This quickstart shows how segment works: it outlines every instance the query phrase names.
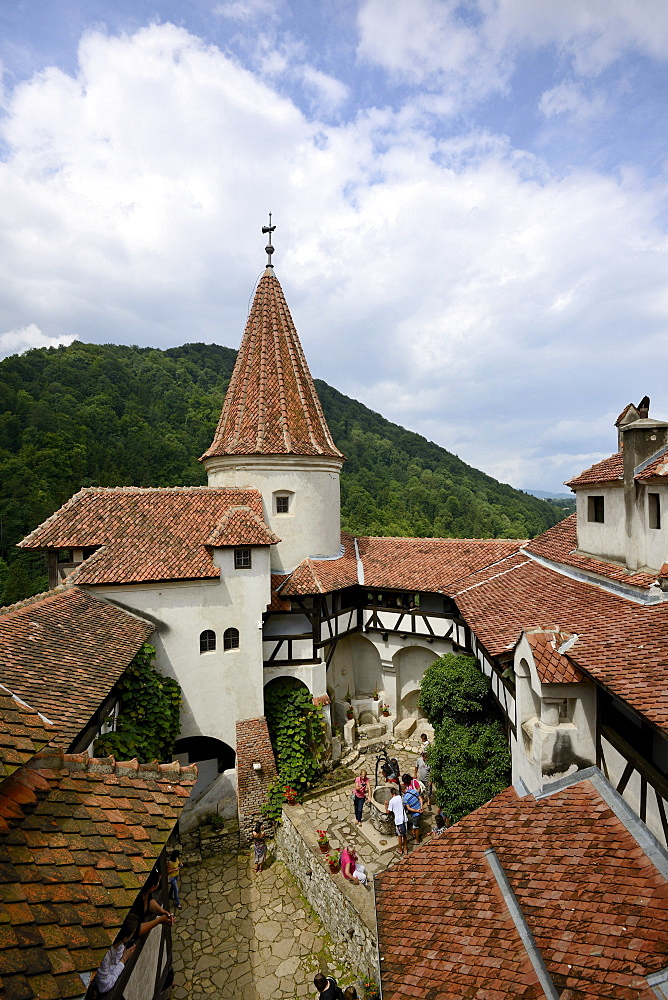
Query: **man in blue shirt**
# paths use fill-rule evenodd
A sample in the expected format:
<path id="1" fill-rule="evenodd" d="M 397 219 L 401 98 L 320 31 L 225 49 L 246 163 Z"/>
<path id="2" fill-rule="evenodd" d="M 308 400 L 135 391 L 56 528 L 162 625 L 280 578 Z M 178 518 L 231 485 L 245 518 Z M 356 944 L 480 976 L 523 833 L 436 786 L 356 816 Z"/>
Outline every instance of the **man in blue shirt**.
<path id="1" fill-rule="evenodd" d="M 423 802 L 422 797 L 418 789 L 409 786 L 405 788 L 403 796 L 403 802 L 408 818 L 409 824 L 413 831 L 413 838 L 416 843 L 420 843 L 420 823 L 422 818 L 423 808 Z M 410 777 L 406 774 L 405 778 Z"/>

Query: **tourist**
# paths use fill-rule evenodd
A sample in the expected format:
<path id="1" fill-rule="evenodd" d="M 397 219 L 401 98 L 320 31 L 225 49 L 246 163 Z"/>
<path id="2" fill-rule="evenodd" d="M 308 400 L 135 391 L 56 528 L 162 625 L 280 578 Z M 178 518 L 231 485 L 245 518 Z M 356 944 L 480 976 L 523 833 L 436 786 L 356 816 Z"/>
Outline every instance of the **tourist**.
<path id="1" fill-rule="evenodd" d="M 416 778 L 411 778 L 410 774 L 406 773 L 402 775 L 402 782 L 404 787 L 404 791 L 411 789 L 415 790 L 422 795 L 423 791 L 423 787 L 420 781 Z"/>
<path id="2" fill-rule="evenodd" d="M 435 824 L 431 832 L 431 836 L 436 837 L 440 836 L 446 831 L 446 823 L 444 818 L 441 813 L 437 813 L 435 817 Z"/>
<path id="3" fill-rule="evenodd" d="M 155 900 L 151 898 L 153 893 L 158 890 L 160 883 L 160 874 L 158 869 L 154 867 L 132 906 L 132 913 L 136 914 L 140 921 L 139 936 L 145 936 L 155 927 L 161 924 L 173 924 L 175 918 Z"/>
<path id="4" fill-rule="evenodd" d="M 418 790 L 409 787 L 404 789 L 403 802 L 407 815 L 410 827 L 413 831 L 413 838 L 416 843 L 420 843 L 420 823 L 422 818 L 423 808 L 423 800 Z"/>
<path id="5" fill-rule="evenodd" d="M 430 768 L 427 762 L 427 752 L 423 750 L 420 756 L 417 760 L 414 771 L 414 777 L 418 779 L 424 787 L 425 791 L 424 793 L 427 799 L 427 808 L 431 809 L 432 786 L 431 779 L 431 773 Z"/>
<path id="6" fill-rule="evenodd" d="M 167 876 L 170 889 L 170 895 L 174 900 L 175 905 L 177 909 L 181 909 L 178 884 L 178 878 L 180 871 L 180 851 L 173 851 L 170 855 L 167 865 Z"/>
<path id="7" fill-rule="evenodd" d="M 363 808 L 365 801 L 370 801 L 370 784 L 366 770 L 362 770 L 360 774 L 355 780 L 353 797 L 356 820 L 358 826 L 362 825 Z"/>
<path id="8" fill-rule="evenodd" d="M 103 958 L 94 977 L 95 989 L 99 997 L 102 997 L 112 989 L 122 974 L 126 962 L 135 949 L 139 925 L 139 918 L 136 914 L 131 912 L 126 917 L 113 943 Z"/>
<path id="9" fill-rule="evenodd" d="M 340 859 L 341 869 L 345 879 L 356 884 L 366 884 L 367 878 L 365 866 L 358 864 L 356 852 L 353 847 L 347 846 L 341 852 Z"/>
<path id="10" fill-rule="evenodd" d="M 345 989 L 343 996 L 344 995 L 345 1000 L 358 1000 L 358 996 L 355 986 L 350 986 Z"/>
<path id="11" fill-rule="evenodd" d="M 319 995 L 319 1000 L 342 1000 L 344 994 L 339 988 L 335 979 L 330 976 L 325 976 L 322 972 L 318 972 L 314 978 L 314 983 Z"/>
<path id="12" fill-rule="evenodd" d="M 267 853 L 264 829 L 262 821 L 258 821 L 255 826 L 253 832 L 254 851 L 255 873 L 262 872 Z"/>
<path id="13" fill-rule="evenodd" d="M 420 736 L 421 744 L 421 748 L 422 752 L 427 752 L 431 744 L 426 733 L 422 732 Z"/>
<path id="14" fill-rule="evenodd" d="M 398 843 L 399 854 L 404 855 L 408 854 L 407 835 L 407 816 L 401 796 L 397 790 L 386 804 L 386 813 L 393 813 Z"/>

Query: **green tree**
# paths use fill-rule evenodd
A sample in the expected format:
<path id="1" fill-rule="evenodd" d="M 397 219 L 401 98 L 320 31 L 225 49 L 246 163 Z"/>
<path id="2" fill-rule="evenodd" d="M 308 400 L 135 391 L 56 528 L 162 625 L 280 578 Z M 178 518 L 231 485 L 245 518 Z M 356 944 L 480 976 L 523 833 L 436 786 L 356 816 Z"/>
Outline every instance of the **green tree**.
<path id="1" fill-rule="evenodd" d="M 483 804 L 506 787 L 510 779 L 510 757 L 506 735 L 491 694 L 490 680 L 480 671 L 475 658 L 454 654 L 446 654 L 428 667 L 422 679 L 419 705 L 435 729 L 435 737 L 427 755 L 439 804 L 453 823 Z"/>

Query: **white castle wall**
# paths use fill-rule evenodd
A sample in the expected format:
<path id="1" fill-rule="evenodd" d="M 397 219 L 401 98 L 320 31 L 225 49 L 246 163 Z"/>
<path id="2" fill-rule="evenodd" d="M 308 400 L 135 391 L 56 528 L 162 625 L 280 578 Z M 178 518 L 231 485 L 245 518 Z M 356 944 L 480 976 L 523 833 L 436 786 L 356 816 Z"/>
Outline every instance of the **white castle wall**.
<path id="1" fill-rule="evenodd" d="M 272 548 L 272 571 L 283 573 L 290 572 L 304 559 L 310 556 L 334 556 L 340 551 L 340 461 L 317 456 L 307 457 L 289 455 L 261 456 L 227 456 L 205 460 L 209 487 L 254 487 L 262 492 L 265 521 L 282 541 Z M 289 496 L 289 513 L 276 513 L 275 494 Z"/>
<path id="2" fill-rule="evenodd" d="M 235 723 L 237 719 L 257 718 L 263 714 L 262 617 L 270 598 L 269 547 L 253 547 L 251 569 L 234 569 L 234 549 L 214 549 L 214 563 L 221 568 L 221 580 L 117 587 L 95 587 L 95 591 L 157 621 L 152 641 L 157 648 L 157 669 L 180 682 L 183 694 L 180 738 L 201 735 L 218 739 L 236 750 Z M 199 634 L 207 628 L 216 632 L 217 646 L 214 652 L 199 653 Z M 238 650 L 223 651 L 223 632 L 230 627 L 238 628 L 240 635 L 240 645 Z"/>

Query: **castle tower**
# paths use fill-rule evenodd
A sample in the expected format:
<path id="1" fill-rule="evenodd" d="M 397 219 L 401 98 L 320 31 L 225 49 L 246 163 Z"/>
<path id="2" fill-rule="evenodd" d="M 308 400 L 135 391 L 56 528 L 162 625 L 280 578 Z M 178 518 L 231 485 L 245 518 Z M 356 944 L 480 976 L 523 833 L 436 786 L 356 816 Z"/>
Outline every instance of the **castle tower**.
<path id="1" fill-rule="evenodd" d="M 269 262 L 259 282 L 213 442 L 201 459 L 207 471 L 209 486 L 253 486 L 262 492 L 265 519 L 282 542 L 272 548 L 272 571 L 289 572 L 307 556 L 335 556 L 340 548 L 340 471 L 344 458 L 333 442 L 284 294 L 271 264 L 271 229 L 264 227 L 263 232 L 269 231 Z"/>

